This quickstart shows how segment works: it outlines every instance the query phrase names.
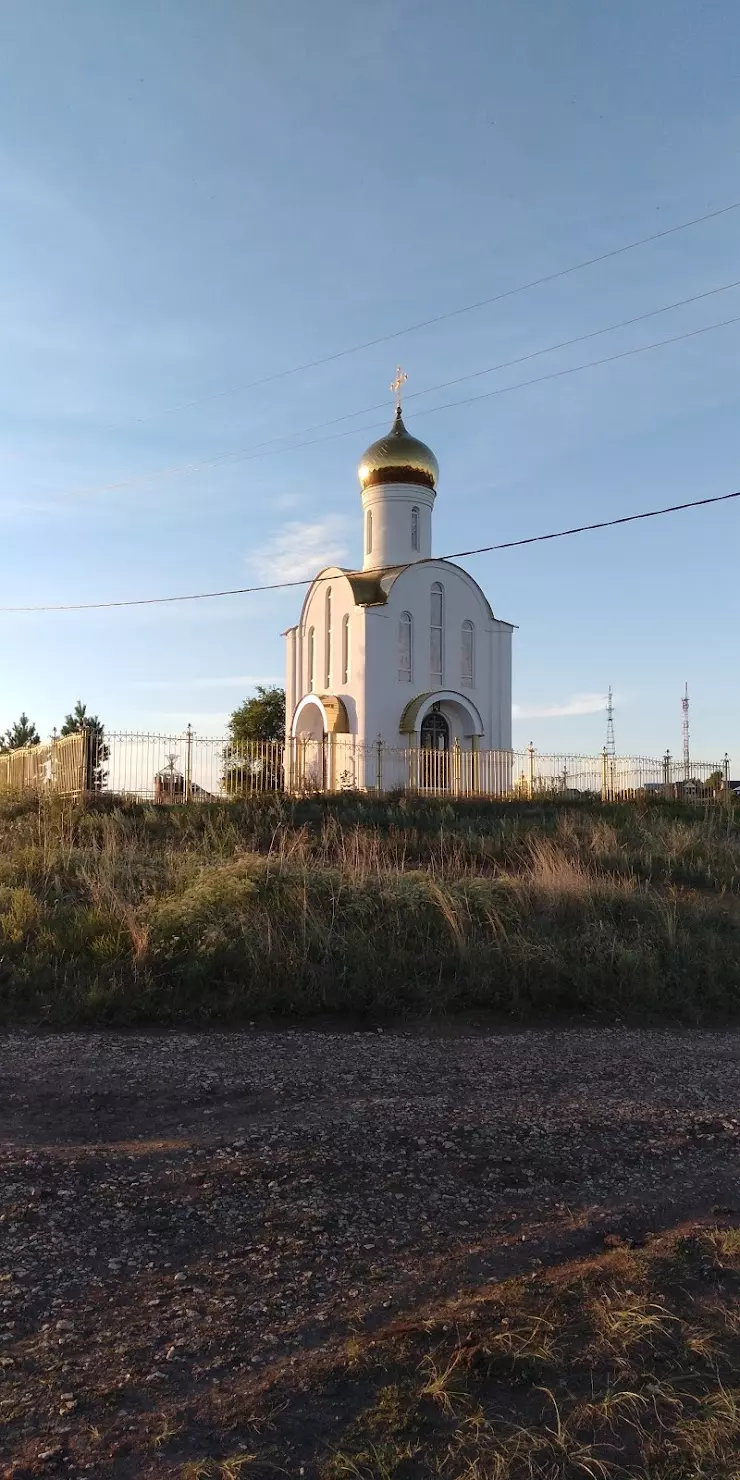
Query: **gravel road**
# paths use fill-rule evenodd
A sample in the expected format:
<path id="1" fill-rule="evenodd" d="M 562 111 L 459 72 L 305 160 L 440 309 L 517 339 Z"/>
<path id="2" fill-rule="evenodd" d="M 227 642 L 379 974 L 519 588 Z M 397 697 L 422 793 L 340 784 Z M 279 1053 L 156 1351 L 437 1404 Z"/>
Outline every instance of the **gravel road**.
<path id="1" fill-rule="evenodd" d="M 602 1243 L 606 1232 L 639 1233 L 694 1215 L 710 1216 L 740 1200 L 740 1036 L 733 1033 L 595 1030 L 488 1033 L 465 1029 L 447 1032 L 277 1032 L 50 1035 L 15 1033 L 0 1039 L 0 1407 L 0 1453 L 30 1467 L 6 1472 L 120 1476 L 177 1474 L 144 1445 L 150 1414 L 176 1397 L 201 1414 L 200 1444 L 220 1429 L 225 1403 L 301 1357 L 461 1287 Z M 90 1456 L 91 1431 L 102 1448 Z"/>

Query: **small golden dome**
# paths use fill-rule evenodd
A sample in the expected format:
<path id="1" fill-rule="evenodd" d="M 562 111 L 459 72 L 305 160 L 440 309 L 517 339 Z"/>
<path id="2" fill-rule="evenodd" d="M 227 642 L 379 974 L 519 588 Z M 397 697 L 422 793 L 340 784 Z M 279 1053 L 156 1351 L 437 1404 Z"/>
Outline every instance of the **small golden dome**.
<path id="1" fill-rule="evenodd" d="M 369 446 L 360 461 L 358 473 L 362 489 L 383 483 L 399 483 L 420 484 L 435 489 L 439 474 L 437 459 L 428 446 L 409 434 L 403 422 L 399 406 L 392 429 L 389 433 Z"/>

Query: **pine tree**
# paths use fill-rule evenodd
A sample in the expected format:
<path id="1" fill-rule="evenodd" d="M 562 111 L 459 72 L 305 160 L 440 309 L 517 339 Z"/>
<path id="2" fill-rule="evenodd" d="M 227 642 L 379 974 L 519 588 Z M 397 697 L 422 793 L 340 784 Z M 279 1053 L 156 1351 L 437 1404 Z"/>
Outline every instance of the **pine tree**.
<path id="1" fill-rule="evenodd" d="M 87 736 L 87 743 L 85 759 L 85 791 L 102 791 L 107 780 L 107 772 L 104 768 L 104 764 L 109 758 L 110 750 L 104 739 L 104 726 L 97 715 L 88 715 L 86 705 L 78 699 L 73 711 L 66 716 L 60 731 L 62 737 L 85 732 Z"/>
<path id="2" fill-rule="evenodd" d="M 34 723 L 30 720 L 24 711 L 20 717 L 5 733 L 0 742 L 0 750 L 9 751 L 40 744 L 40 736 Z"/>

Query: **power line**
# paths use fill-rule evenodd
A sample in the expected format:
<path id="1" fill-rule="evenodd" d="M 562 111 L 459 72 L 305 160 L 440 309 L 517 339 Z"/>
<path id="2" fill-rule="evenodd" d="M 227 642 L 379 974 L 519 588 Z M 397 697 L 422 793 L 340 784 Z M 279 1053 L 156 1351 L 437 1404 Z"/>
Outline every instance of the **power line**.
<path id="1" fill-rule="evenodd" d="M 740 286 L 739 279 L 653 309 L 615 323 L 550 345 L 503 362 L 464 375 L 422 390 L 405 393 L 405 401 L 507 368 L 515 366 L 533 359 L 633 325 L 731 290 Z M 367 408 L 368 412 L 380 408 L 374 406 Z"/>
<path id="2" fill-rule="evenodd" d="M 714 330 L 732 325 L 740 322 L 739 315 L 661 340 L 593 360 L 582 365 L 549 372 L 543 375 L 475 395 L 421 410 L 418 414 L 424 416 L 448 409 L 469 404 L 547 381 L 565 377 L 597 367 L 703 335 Z"/>
<path id="3" fill-rule="evenodd" d="M 97 610 L 170 604 L 307 587 L 327 581 L 335 580 L 336 576 L 323 576 L 262 584 L 246 587 L 171 596 L 98 602 L 23 606 L 0 606 L 0 613 L 21 614 Z M 449 553 L 431 559 L 450 562 L 459 559 L 533 545 L 658 517 L 687 510 L 721 503 L 740 498 L 740 489 L 723 495 L 712 496 L 552 532 Z M 397 568 L 393 566 L 364 570 L 362 575 L 379 577 Z"/>
<path id="4" fill-rule="evenodd" d="M 419 390 L 404 393 L 405 402 L 475 379 L 497 372 L 622 329 L 734 289 L 740 287 L 740 278 L 707 290 L 565 340 L 559 341 L 527 353 Z M 295 432 L 292 436 L 301 436 L 384 409 L 387 404 L 386 400 L 334 417 Z M 222 457 L 237 457 L 253 451 L 265 455 L 292 450 L 293 445 L 285 438 L 273 438 L 245 449 L 241 453 L 223 454 Z M 274 448 L 271 444 L 279 440 L 286 442 L 285 446 Z M 432 407 L 417 414 L 429 414 L 435 410 L 444 408 Z M 375 425 L 369 428 L 360 428 L 351 430 L 375 430 Z M 504 387 L 501 394 L 511 388 Z"/>
<path id="5" fill-rule="evenodd" d="M 136 418 L 134 424 L 138 424 L 236 394 L 317 368 L 437 324 L 481 309 L 570 275 L 669 236 L 723 216 L 740 209 L 738 201 L 581 261 L 504 290 L 481 300 L 435 315 L 380 336 L 250 381 L 164 408 L 145 417 Z"/>
<path id="6" fill-rule="evenodd" d="M 194 473 L 223 462 L 250 460 L 293 451 L 362 433 L 385 429 L 386 423 L 375 422 L 301 441 L 286 442 L 277 448 L 271 445 L 277 438 L 203 459 L 173 465 L 151 472 L 116 481 L 89 487 L 77 492 L 88 495 L 117 491 L 161 478 Z M 565 368 L 478 394 L 416 410 L 416 416 L 421 417 L 509 393 L 548 381 L 566 377 L 597 367 L 696 337 L 740 322 L 740 316 L 734 316 L 699 328 L 593 360 L 577 366 Z M 740 285 L 740 280 L 724 286 L 602 329 L 580 337 L 588 339 L 708 296 Z M 357 411 L 301 430 L 296 436 L 364 414 L 363 410 Z M 527 360 L 579 341 L 574 339 L 522 356 L 520 360 Z M 517 362 L 511 361 L 474 374 L 484 374 Z M 429 394 L 452 381 L 416 394 Z M 365 408 L 368 412 L 376 408 Z"/>

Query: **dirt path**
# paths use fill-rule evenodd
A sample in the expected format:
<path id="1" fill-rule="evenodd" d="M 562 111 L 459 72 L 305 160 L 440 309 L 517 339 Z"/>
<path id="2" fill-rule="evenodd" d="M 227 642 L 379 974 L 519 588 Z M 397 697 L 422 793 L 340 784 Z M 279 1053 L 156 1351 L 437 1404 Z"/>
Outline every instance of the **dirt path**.
<path id="1" fill-rule="evenodd" d="M 740 1035 L 609 1030 L 513 1034 L 276 1033 L 9 1035 L 0 1041 L 0 1448 L 11 1475 L 179 1476 L 188 1456 L 207 1454 L 267 1374 L 300 1363 L 307 1348 L 316 1351 L 457 1288 L 602 1243 L 605 1232 L 640 1234 L 690 1215 L 714 1216 L 740 1198 Z M 163 1412 L 186 1399 L 193 1419 L 174 1445 L 159 1435 Z"/>

